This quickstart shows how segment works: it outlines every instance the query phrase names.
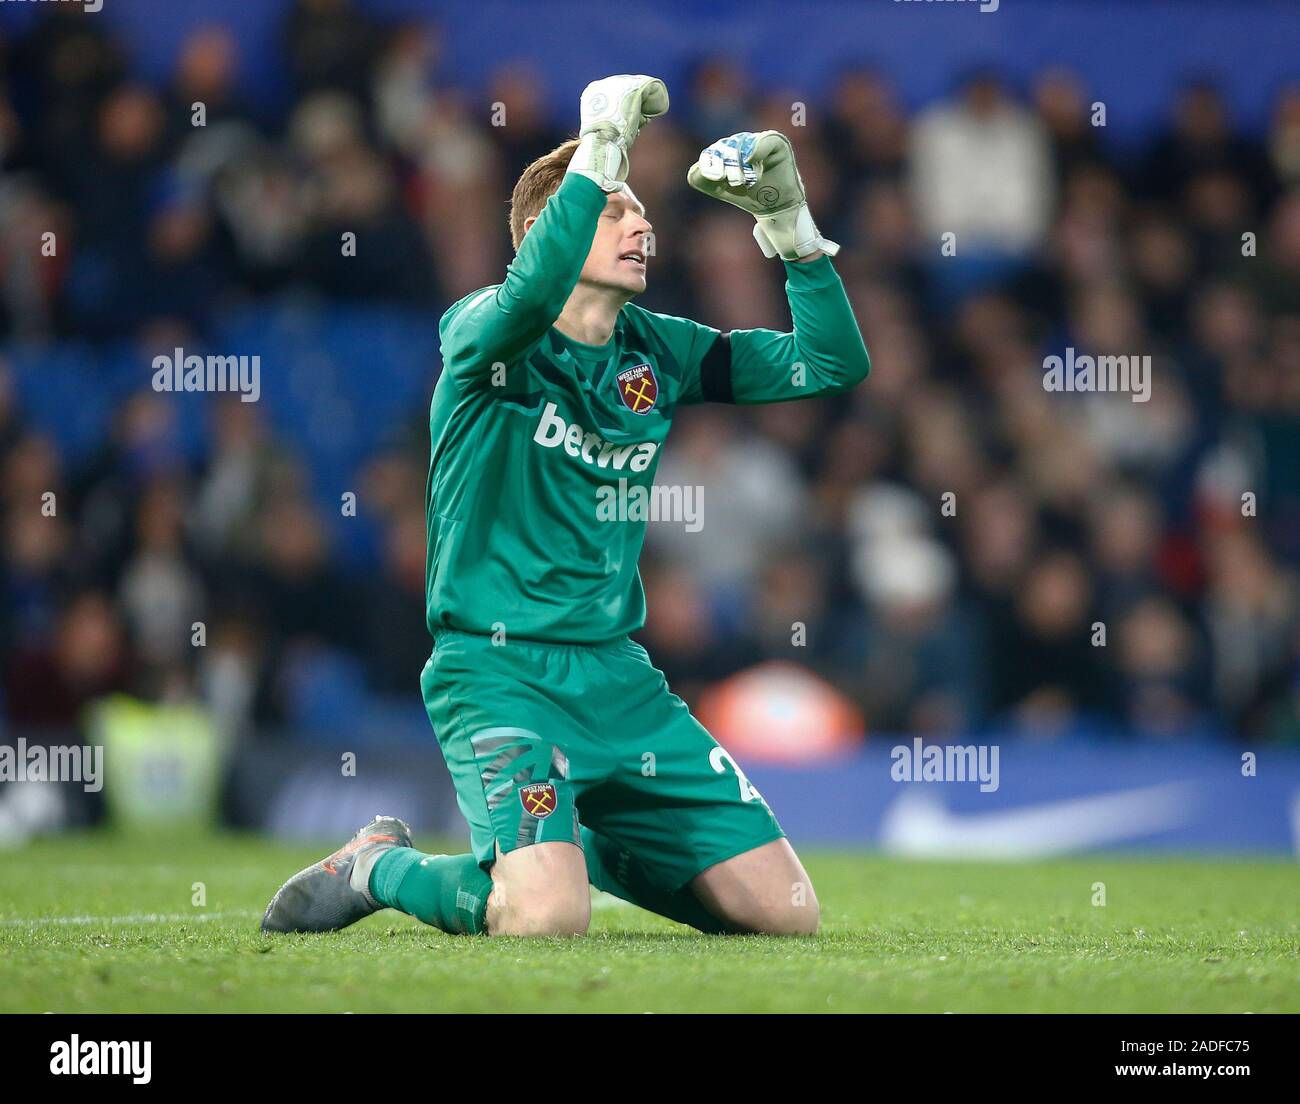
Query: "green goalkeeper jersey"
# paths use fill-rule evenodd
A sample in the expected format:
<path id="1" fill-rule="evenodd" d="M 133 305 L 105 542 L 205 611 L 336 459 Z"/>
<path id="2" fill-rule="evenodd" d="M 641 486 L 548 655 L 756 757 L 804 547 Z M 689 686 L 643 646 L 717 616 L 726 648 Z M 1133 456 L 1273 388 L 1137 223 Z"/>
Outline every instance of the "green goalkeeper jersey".
<path id="1" fill-rule="evenodd" d="M 629 303 L 620 310 L 611 339 L 601 347 L 577 342 L 552 327 L 581 273 L 607 195 L 587 178 L 570 173 L 526 234 L 502 284 L 473 292 L 447 310 L 439 325 L 443 369 L 433 395 L 430 416 L 431 455 L 427 486 L 427 622 L 431 633 L 443 628 L 551 643 L 598 644 L 636 632 L 644 623 L 645 605 L 637 564 L 645 533 L 645 520 L 607 520 L 613 490 L 628 498 L 648 494 L 677 405 L 710 401 L 760 404 L 841 393 L 862 381 L 870 370 L 867 352 L 840 279 L 826 256 L 805 264 L 785 263 L 793 331 L 735 330 L 728 333 L 682 318 L 657 314 Z"/>

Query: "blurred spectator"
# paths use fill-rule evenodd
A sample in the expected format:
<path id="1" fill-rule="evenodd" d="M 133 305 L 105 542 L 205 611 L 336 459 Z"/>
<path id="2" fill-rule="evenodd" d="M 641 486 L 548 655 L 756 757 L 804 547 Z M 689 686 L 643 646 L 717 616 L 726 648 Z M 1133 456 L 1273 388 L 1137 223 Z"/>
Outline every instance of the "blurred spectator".
<path id="1" fill-rule="evenodd" d="M 1208 586 L 1206 610 L 1211 643 L 1214 653 L 1215 695 L 1227 717 L 1237 723 L 1257 722 L 1262 696 L 1278 680 L 1289 681 L 1294 667 L 1298 593 L 1295 574 L 1281 569 L 1255 536 L 1247 530 L 1238 530 L 1214 539 L 1207 548 Z"/>
<path id="2" fill-rule="evenodd" d="M 1135 606 L 1118 624 L 1118 643 L 1121 681 L 1119 708 L 1130 731 L 1145 735 L 1176 737 L 1197 729 L 1203 709 L 1204 673 L 1195 632 L 1171 601 L 1162 597 L 1152 597 Z"/>
<path id="3" fill-rule="evenodd" d="M 844 176 L 840 182 L 845 195 L 852 195 L 864 185 L 882 178 L 893 182 L 903 172 L 906 159 L 906 122 L 898 105 L 892 87 L 884 78 L 868 70 L 854 69 L 841 75 L 835 86 L 828 110 L 827 139 L 845 157 Z"/>
<path id="4" fill-rule="evenodd" d="M 1171 127 L 1151 143 L 1140 168 L 1139 187 L 1144 195 L 1175 202 L 1219 172 L 1242 182 L 1248 191 L 1252 207 L 1271 198 L 1272 178 L 1265 154 L 1258 144 L 1232 129 L 1227 108 L 1220 90 L 1211 80 L 1199 79 L 1190 82 L 1178 93 Z"/>
<path id="5" fill-rule="evenodd" d="M 1037 117 L 1013 101 L 999 77 L 983 70 L 964 81 L 959 101 L 930 108 L 914 124 L 911 146 L 911 188 L 921 234 L 929 252 L 937 255 L 944 234 L 955 235 L 955 253 L 942 257 L 948 268 L 961 268 L 959 279 L 966 287 L 1003 272 L 1008 264 L 1027 259 L 1044 241 L 1055 204 L 1050 145 L 1043 125 Z"/>
<path id="6" fill-rule="evenodd" d="M 285 52 L 297 92 L 304 95 L 324 89 L 338 89 L 362 99 L 369 93 L 371 68 L 380 44 L 380 32 L 351 0 L 295 0 L 284 26 Z"/>
<path id="7" fill-rule="evenodd" d="M 138 647 L 138 660 L 161 669 L 185 665 L 192 645 L 193 624 L 201 620 L 205 603 L 202 585 L 195 569 L 187 562 L 183 545 L 183 489 L 173 481 L 159 480 L 144 489 L 137 514 L 136 551 L 123 570 L 119 601 Z"/>
<path id="8" fill-rule="evenodd" d="M 516 63 L 499 68 L 493 76 L 488 95 L 494 114 L 487 134 L 498 147 L 504 164 L 524 166 L 553 149 L 576 131 L 576 126 L 558 128 L 552 125 L 546 106 L 547 96 L 543 78 L 534 67 Z"/>
<path id="9" fill-rule="evenodd" d="M 1082 562 L 1072 553 L 1054 552 L 1032 564 L 1015 601 L 1015 620 L 1008 645 L 994 660 L 993 705 L 1012 708 L 1021 722 L 1031 729 L 1050 731 L 1067 724 L 1081 709 L 1103 714 L 1113 712 L 1114 704 L 1099 648 L 1092 643 L 1091 609 L 1093 597 L 1090 581 Z"/>
<path id="10" fill-rule="evenodd" d="M 382 574 L 367 585 L 361 630 L 362 646 L 369 686 L 378 692 L 396 695 L 410 695 L 418 692 L 420 672 L 429 653 L 428 631 L 425 625 L 425 523 L 420 511 L 413 503 L 393 519 L 386 536 Z"/>
<path id="11" fill-rule="evenodd" d="M 867 728 L 938 734 L 1009 722 L 1043 734 L 1089 725 L 1170 739 L 1213 728 L 1234 738 L 1300 739 L 1300 86 L 1278 91 L 1266 135 L 1250 135 L 1231 116 L 1223 88 L 1198 79 L 1178 91 L 1167 128 L 1126 149 L 1093 123 L 1092 88 L 1064 68 L 1031 74 L 1021 103 L 1000 74 L 983 70 L 917 111 L 883 73 L 857 64 L 831 76 L 823 94 L 766 84 L 734 56 L 702 58 L 674 88 L 674 113 L 640 135 L 631 180 L 656 228 L 645 306 L 727 329 L 789 326 L 782 271 L 754 247 L 746 218 L 686 189 L 683 169 L 718 135 L 770 126 L 790 130 L 807 187 L 873 354 L 870 384 L 838 399 L 755 408 L 681 408 L 657 480 L 702 490 L 703 532 L 651 523 L 642 567 L 650 611 L 643 637 L 674 689 L 696 704 L 735 674 L 767 661 L 811 667 L 863 712 Z M 275 723 L 334 724 L 369 693 L 413 697 L 429 644 L 423 624 L 425 405 L 436 369 L 436 319 L 449 302 L 499 280 L 512 255 L 505 217 L 509 188 L 526 163 L 574 132 L 576 119 L 554 110 L 557 74 L 521 60 L 498 65 L 474 88 L 456 82 L 439 26 L 425 14 L 389 23 L 352 0 L 290 0 L 279 45 L 291 95 L 283 105 L 244 102 L 242 45 L 217 17 L 185 38 L 159 93 L 108 25 L 55 5 L 8 45 L 0 108 L 0 620 L 4 722 L 73 725 L 87 703 L 116 689 L 151 698 L 195 689 L 231 738 L 256 739 Z M 144 390 L 158 350 L 251 352 L 268 347 L 263 401 Z M 1151 358 L 1150 397 L 1044 391 L 1043 357 L 1064 350 Z M 363 335 L 346 348 L 326 342 L 327 320 Z M 357 516 L 339 516 L 341 490 L 357 489 Z"/>
<path id="12" fill-rule="evenodd" d="M 1053 69 L 1040 74 L 1033 87 L 1033 98 L 1037 112 L 1048 133 L 1052 147 L 1058 183 L 1065 180 L 1081 167 L 1106 163 L 1108 159 L 1097 136 L 1100 129 L 1093 125 L 1091 105 L 1087 103 L 1082 84 L 1077 75 L 1067 69 Z"/>
<path id="13" fill-rule="evenodd" d="M 125 632 L 108 596 L 91 590 L 70 600 L 53 634 L 47 640 L 32 641 L 9 654 L 5 669 L 4 691 L 7 719 L 16 726 L 71 728 L 82 722 L 82 709 L 106 694 L 127 688 L 131 662 Z"/>
<path id="14" fill-rule="evenodd" d="M 700 61 L 688 78 L 688 102 L 691 106 L 689 119 L 690 127 L 699 145 L 704 146 L 722 136 L 750 129 L 749 120 L 746 116 L 750 99 L 750 88 L 748 76 L 740 66 L 723 57 L 711 57 Z"/>
<path id="15" fill-rule="evenodd" d="M 720 631 L 716 612 L 712 610 L 696 575 L 687 568 L 661 564 L 651 556 L 643 569 L 643 584 L 646 590 L 647 618 L 643 636 L 655 663 L 666 675 L 672 688 L 690 704 L 698 702 L 707 686 L 756 661 L 760 657 L 743 636 Z"/>
<path id="16" fill-rule="evenodd" d="M 646 542 L 661 555 L 691 568 L 705 587 L 719 594 L 730 593 L 735 599 L 752 592 L 766 556 L 796 535 L 803 501 L 801 482 L 785 453 L 762 439 L 741 439 L 727 418 L 711 408 L 701 408 L 680 421 L 672 449 L 658 467 L 657 481 L 663 484 L 703 489 L 701 507 L 702 530 L 691 532 L 683 524 L 652 523 Z"/>
<path id="17" fill-rule="evenodd" d="M 863 693 L 869 715 L 880 728 L 954 737 L 974 718 L 977 702 L 972 659 L 974 643 L 956 601 L 956 567 L 945 548 L 927 539 L 888 537 L 864 548 L 855 565 L 859 585 L 870 603 L 869 635 L 866 648 Z"/>
<path id="18" fill-rule="evenodd" d="M 202 105 L 205 127 L 216 127 L 226 122 L 249 120 L 249 110 L 240 100 L 236 86 L 238 57 L 238 47 L 232 34 L 222 26 L 215 25 L 203 28 L 191 35 L 184 45 L 169 98 L 169 121 L 174 138 L 179 141 L 194 132 L 194 105 Z"/>
<path id="19" fill-rule="evenodd" d="M 1269 144 L 1269 153 L 1274 174 L 1284 187 L 1294 187 L 1300 184 L 1300 85 L 1292 85 L 1282 90 L 1278 97 Z"/>

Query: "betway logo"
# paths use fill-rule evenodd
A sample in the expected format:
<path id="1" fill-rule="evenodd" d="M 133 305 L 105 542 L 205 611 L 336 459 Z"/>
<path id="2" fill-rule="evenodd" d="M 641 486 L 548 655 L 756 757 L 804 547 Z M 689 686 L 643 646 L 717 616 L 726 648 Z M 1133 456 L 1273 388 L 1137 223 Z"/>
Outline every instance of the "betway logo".
<path id="1" fill-rule="evenodd" d="M 547 402 L 532 440 L 547 449 L 562 446 L 568 454 L 598 468 L 620 470 L 626 468 L 639 473 L 647 469 L 658 448 L 658 443 L 644 442 L 616 446 L 576 424 L 569 424 L 557 414 L 556 404 Z"/>

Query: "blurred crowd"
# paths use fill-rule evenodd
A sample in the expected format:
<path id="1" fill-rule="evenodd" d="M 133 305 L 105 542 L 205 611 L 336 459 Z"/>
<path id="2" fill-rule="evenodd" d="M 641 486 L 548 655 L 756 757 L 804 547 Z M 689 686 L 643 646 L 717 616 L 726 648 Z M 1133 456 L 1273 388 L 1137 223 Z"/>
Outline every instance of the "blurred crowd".
<path id="1" fill-rule="evenodd" d="M 646 307 L 727 328 L 789 327 L 780 269 L 756 249 L 743 215 L 689 192 L 684 171 L 707 142 L 738 130 L 780 129 L 792 137 L 821 230 L 844 247 L 837 260 L 874 362 L 871 380 L 846 398 L 757 408 L 681 410 L 658 480 L 704 487 L 704 529 L 652 523 L 642 567 L 650 613 L 642 638 L 676 690 L 692 702 L 717 681 L 768 658 L 804 663 L 861 707 L 870 730 L 941 735 L 1006 724 L 1047 735 L 1082 724 L 1119 736 L 1221 733 L 1238 740 L 1300 740 L 1300 85 L 1279 92 L 1267 134 L 1241 133 L 1214 84 L 1191 79 L 1170 105 L 1167 125 L 1135 150 L 1109 143 L 1084 74 L 1048 70 L 1021 88 L 984 69 L 962 75 L 948 99 L 908 115 L 887 80 L 866 68 L 842 72 L 827 98 L 767 87 L 729 59 L 698 61 L 668 115 L 639 136 L 630 180 L 656 229 Z M 0 48 L 0 339 L 6 342 L 134 342 L 142 356 L 201 340 L 223 311 L 281 295 L 337 306 L 402 305 L 435 318 L 468 291 L 498 281 L 511 256 L 505 204 L 521 168 L 572 133 L 577 117 L 549 114 L 548 74 L 526 63 L 504 64 L 475 95 L 442 80 L 436 25 L 377 22 L 345 0 L 297 0 L 283 27 L 283 67 L 294 88 L 290 108 L 270 119 L 240 100 L 240 45 L 217 25 L 191 36 L 166 87 L 142 84 L 104 22 L 54 13 Z M 0 359 L 0 699 L 12 725 L 70 725 L 87 702 L 116 689 L 156 698 L 199 696 L 239 733 L 294 720 L 305 657 L 374 694 L 414 699 L 429 644 L 423 625 L 425 409 L 401 426 L 376 426 L 359 493 L 386 526 L 379 562 L 358 568 L 339 558 L 295 456 L 257 405 L 214 399 L 202 461 L 182 464 L 168 447 L 168 397 L 146 389 L 119 402 L 103 446 L 74 464 L 28 416 Z M 1081 353 L 1152 357 L 1151 398 L 1045 391 L 1044 356 Z M 364 245 L 348 257 L 338 247 L 346 230 Z"/>

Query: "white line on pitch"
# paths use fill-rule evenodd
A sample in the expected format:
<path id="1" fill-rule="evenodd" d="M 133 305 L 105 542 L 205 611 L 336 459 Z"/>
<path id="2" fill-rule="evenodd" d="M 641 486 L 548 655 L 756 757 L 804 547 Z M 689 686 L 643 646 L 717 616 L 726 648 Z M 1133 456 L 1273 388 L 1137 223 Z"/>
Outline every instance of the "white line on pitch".
<path id="1" fill-rule="evenodd" d="M 177 923 L 248 917 L 258 914 L 252 910 L 226 911 L 163 914 L 159 913 L 130 914 L 119 916 L 92 916 L 82 915 L 51 917 L 9 918 L 0 918 L 0 926 L 14 927 L 18 926 L 67 925 Z"/>
<path id="2" fill-rule="evenodd" d="M 233 910 L 227 911 L 180 913 L 145 913 L 114 916 L 101 916 L 79 915 L 50 917 L 0 918 L 0 927 L 15 927 L 48 925 L 145 924 L 177 923 L 253 917 L 261 914 L 254 910 Z M 620 899 L 597 891 L 593 896 L 593 908 L 597 910 L 625 908 L 632 907 Z"/>

